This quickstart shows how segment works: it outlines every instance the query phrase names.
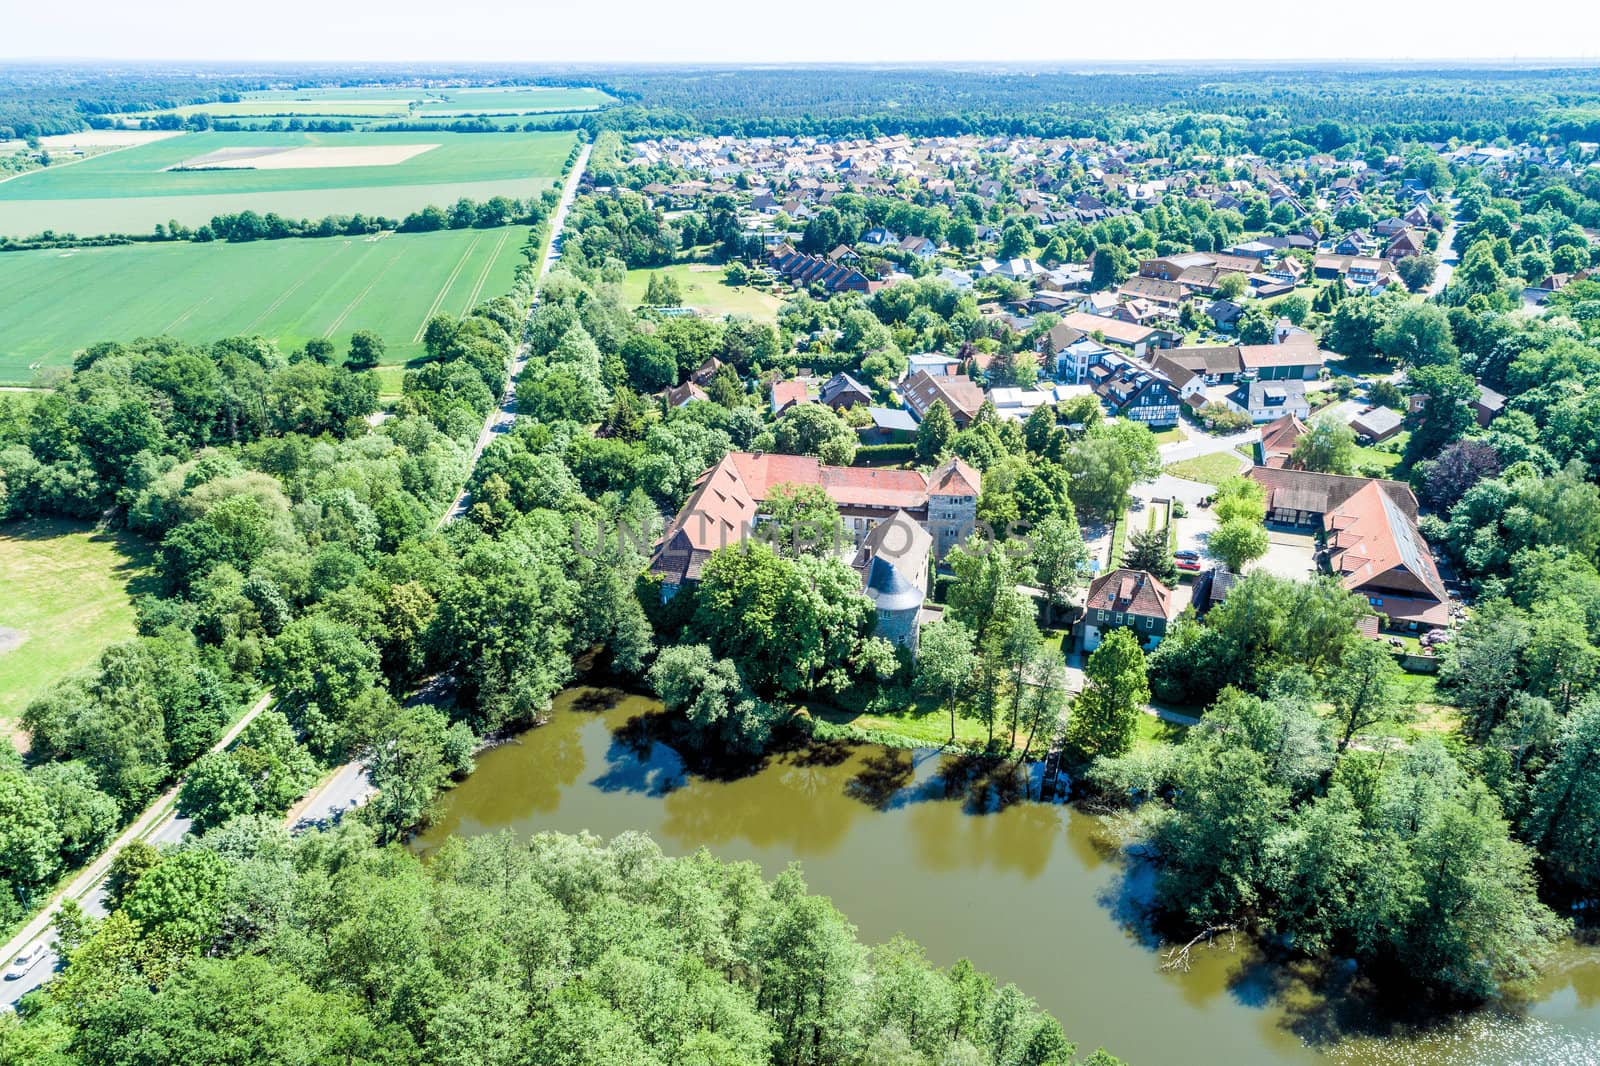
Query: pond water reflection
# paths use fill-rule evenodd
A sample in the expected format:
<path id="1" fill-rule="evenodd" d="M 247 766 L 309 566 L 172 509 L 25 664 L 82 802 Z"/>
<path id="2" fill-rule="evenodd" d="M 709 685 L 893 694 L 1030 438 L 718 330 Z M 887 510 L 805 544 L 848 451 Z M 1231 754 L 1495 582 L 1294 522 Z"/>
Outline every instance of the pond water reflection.
<path id="1" fill-rule="evenodd" d="M 706 847 L 721 858 L 757 861 L 770 876 L 799 859 L 812 890 L 828 895 L 872 943 L 904 931 L 942 965 L 964 956 L 1029 993 L 1056 1016 L 1080 1047 L 1103 1046 L 1134 1064 L 1325 1062 L 1600 1064 L 1600 964 L 1593 949 L 1570 948 L 1525 1011 L 1484 1011 L 1421 1035 L 1351 1038 L 1352 1012 L 1312 992 L 1306 972 L 1266 963 L 1246 940 L 1198 951 L 1187 974 L 1162 973 L 1153 941 L 1138 919 L 1149 877 L 1118 859 L 1095 816 L 1022 798 L 1027 781 L 974 760 L 830 742 L 776 754 L 737 777 L 695 772 L 674 749 L 654 739 L 655 701 L 614 690 L 579 687 L 560 694 L 549 723 L 481 756 L 475 773 L 446 797 L 441 818 L 413 844 L 424 855 L 449 837 L 502 830 L 590 832 L 606 839 L 626 830 L 645 830 L 672 854 Z"/>

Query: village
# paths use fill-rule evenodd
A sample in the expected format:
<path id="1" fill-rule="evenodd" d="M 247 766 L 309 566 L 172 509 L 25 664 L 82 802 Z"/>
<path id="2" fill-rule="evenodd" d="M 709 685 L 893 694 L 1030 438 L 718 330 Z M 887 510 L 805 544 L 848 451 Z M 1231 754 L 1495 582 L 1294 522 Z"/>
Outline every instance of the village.
<path id="1" fill-rule="evenodd" d="M 1108 629 L 1130 627 L 1151 652 L 1186 607 L 1203 617 L 1240 577 L 1207 549 L 1218 520 L 1208 507 L 1219 483 L 1242 477 L 1261 489 L 1266 548 L 1246 566 L 1297 579 L 1330 573 L 1370 607 L 1362 630 L 1400 650 L 1407 667 L 1425 672 L 1464 610 L 1448 563 L 1419 531 L 1420 502 L 1407 484 L 1388 478 L 1428 399 L 1405 388 L 1405 369 L 1328 350 L 1320 331 L 1342 300 L 1413 299 L 1441 292 L 1458 261 L 1452 203 L 1429 187 L 1433 166 L 1495 168 L 1536 158 L 1571 173 L 1593 163 L 1595 144 L 1558 149 L 1422 145 L 1411 156 L 1353 159 L 1318 153 L 1290 161 L 1182 150 L 1162 157 L 1128 144 L 1031 138 L 899 137 L 833 142 L 804 138 L 649 140 L 629 145 L 628 180 L 668 220 L 732 199 L 751 271 L 740 280 L 778 296 L 871 301 L 887 289 L 927 279 L 975 302 L 982 333 L 999 342 L 909 353 L 892 381 L 865 382 L 859 366 L 826 374 L 805 367 L 804 345 L 821 354 L 835 338 L 822 331 L 804 339 L 792 374 L 769 370 L 759 383 L 772 423 L 807 405 L 822 405 L 851 423 L 867 451 L 913 446 L 932 408 L 944 407 L 958 432 L 985 420 L 1024 424 L 1043 409 L 1071 435 L 1082 435 L 1084 402 L 1099 416 L 1145 425 L 1159 442 L 1160 474 L 1133 485 L 1113 514 L 1083 515 L 1088 564 L 1075 597 L 1070 653 L 1092 653 Z M 736 452 L 708 471 L 671 522 L 651 565 L 671 595 L 714 550 L 745 538 L 767 521 L 766 493 L 785 482 L 820 487 L 837 506 L 849 537 L 839 554 L 854 565 L 886 631 L 914 652 L 919 628 L 941 616 L 932 592 L 949 551 L 981 531 L 982 471 L 957 457 L 930 471 L 832 466 L 807 457 Z M 1124 564 L 1129 530 L 1162 530 L 1173 557 L 1164 577 Z M 1354 443 L 1357 460 L 1308 467 L 1298 446 L 1314 425 Z M 703 401 L 723 363 L 711 358 L 660 396 L 670 408 Z M 1527 280 L 1522 298 L 1530 310 L 1589 271 L 1584 264 Z M 1476 424 L 1487 427 L 1506 400 L 1481 383 L 1466 403 Z M 851 235 L 841 219 L 867 202 L 887 217 Z M 1119 239 L 1072 261 L 1091 227 Z M 1164 234 L 1167 217 L 1188 221 L 1189 249 Z"/>

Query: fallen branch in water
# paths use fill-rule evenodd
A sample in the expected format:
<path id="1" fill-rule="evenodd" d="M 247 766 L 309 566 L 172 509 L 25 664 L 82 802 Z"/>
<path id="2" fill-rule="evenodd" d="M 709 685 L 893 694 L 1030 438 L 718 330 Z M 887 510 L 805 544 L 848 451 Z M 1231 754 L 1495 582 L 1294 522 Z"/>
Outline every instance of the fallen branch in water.
<path id="1" fill-rule="evenodd" d="M 1209 944 L 1217 935 L 1225 932 L 1229 933 L 1229 952 L 1235 951 L 1236 945 L 1236 927 L 1232 923 L 1223 925 L 1206 927 L 1198 933 L 1187 944 L 1169 949 L 1163 956 L 1164 960 L 1160 967 L 1161 971 L 1173 971 L 1190 972 L 1190 951 L 1203 941 Z"/>

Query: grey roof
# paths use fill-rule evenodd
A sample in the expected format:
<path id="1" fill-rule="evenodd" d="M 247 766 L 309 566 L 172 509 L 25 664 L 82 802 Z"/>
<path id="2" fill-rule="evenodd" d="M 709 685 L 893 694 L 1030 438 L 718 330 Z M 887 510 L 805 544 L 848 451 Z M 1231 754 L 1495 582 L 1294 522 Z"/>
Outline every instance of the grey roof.
<path id="1" fill-rule="evenodd" d="M 872 418 L 874 426 L 882 430 L 914 432 L 918 429 L 916 421 L 908 411 L 899 408 L 869 407 L 868 411 Z"/>
<path id="2" fill-rule="evenodd" d="M 1367 411 L 1362 412 L 1351 419 L 1350 425 L 1368 430 L 1375 435 L 1384 435 L 1398 428 L 1404 420 L 1399 413 L 1388 407 L 1377 406 Z"/>
<path id="3" fill-rule="evenodd" d="M 903 510 L 897 510 L 893 517 L 875 526 L 863 541 L 855 562 L 855 568 L 863 574 L 863 590 L 879 610 L 899 611 L 920 607 L 925 599 L 929 556 L 932 548 L 932 536 Z"/>
<path id="4" fill-rule="evenodd" d="M 874 557 L 871 562 L 864 589 L 879 610 L 904 610 L 920 607 L 924 599 L 924 592 L 908 580 L 899 567 L 881 557 Z"/>

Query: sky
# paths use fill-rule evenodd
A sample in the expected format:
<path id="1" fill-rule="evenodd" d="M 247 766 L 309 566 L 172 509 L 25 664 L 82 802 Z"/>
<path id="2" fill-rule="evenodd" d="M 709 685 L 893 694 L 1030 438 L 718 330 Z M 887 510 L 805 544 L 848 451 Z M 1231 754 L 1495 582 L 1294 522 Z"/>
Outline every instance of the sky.
<path id="1" fill-rule="evenodd" d="M 1019 62 L 1194 60 L 1600 58 L 1600 1 L 1551 0 L 1521 8 L 1475 0 L 1414 0 L 1386 7 L 1317 4 L 1198 4 L 1190 0 L 1021 0 L 998 4 L 971 0 L 815 0 L 800 4 L 755 0 L 280 0 L 263 6 L 220 0 L 0 0 L 0 58 L 99 58 L 127 60 L 661 62 L 769 63 L 832 62 Z"/>

